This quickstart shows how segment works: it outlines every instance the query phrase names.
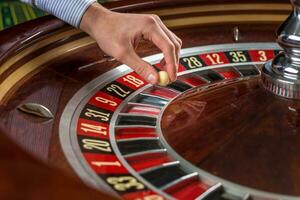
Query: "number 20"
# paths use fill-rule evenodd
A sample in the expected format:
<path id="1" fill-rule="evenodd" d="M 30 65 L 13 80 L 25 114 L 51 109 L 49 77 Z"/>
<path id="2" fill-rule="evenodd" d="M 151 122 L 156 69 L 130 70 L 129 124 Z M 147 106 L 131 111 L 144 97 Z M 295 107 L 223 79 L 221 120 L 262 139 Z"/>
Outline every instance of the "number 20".
<path id="1" fill-rule="evenodd" d="M 84 139 L 82 140 L 83 146 L 84 148 L 90 150 L 99 150 L 105 152 L 112 152 L 112 150 L 110 146 L 109 142 L 101 140 L 88 139 Z"/>

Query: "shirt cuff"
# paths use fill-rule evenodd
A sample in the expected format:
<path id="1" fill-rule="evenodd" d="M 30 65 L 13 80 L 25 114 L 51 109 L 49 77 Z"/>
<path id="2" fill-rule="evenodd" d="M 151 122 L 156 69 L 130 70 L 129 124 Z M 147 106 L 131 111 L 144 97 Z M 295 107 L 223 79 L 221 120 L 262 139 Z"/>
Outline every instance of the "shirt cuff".
<path id="1" fill-rule="evenodd" d="M 79 27 L 83 15 L 89 6 L 93 3 L 98 2 L 95 0 L 35 0 L 35 6 L 59 18 L 69 24 L 75 27 Z"/>

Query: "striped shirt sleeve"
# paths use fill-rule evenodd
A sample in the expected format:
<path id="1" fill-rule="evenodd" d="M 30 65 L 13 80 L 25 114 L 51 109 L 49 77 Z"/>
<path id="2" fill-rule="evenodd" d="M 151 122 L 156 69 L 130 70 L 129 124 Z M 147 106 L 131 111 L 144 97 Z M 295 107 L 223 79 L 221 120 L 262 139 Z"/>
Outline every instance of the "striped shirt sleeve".
<path id="1" fill-rule="evenodd" d="M 87 9 L 92 3 L 96 2 L 96 0 L 21 0 L 21 1 L 29 4 L 47 12 L 55 16 L 69 24 L 76 27 L 79 27 L 83 15 Z"/>

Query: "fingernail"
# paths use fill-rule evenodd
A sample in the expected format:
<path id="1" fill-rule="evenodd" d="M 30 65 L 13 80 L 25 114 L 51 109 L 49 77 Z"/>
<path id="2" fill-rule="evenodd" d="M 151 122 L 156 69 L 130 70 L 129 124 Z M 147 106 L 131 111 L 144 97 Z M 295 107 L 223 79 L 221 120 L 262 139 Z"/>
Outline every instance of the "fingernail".
<path id="1" fill-rule="evenodd" d="M 151 84 L 155 84 L 156 83 L 155 76 L 153 74 L 149 74 L 148 78 L 147 79 Z"/>

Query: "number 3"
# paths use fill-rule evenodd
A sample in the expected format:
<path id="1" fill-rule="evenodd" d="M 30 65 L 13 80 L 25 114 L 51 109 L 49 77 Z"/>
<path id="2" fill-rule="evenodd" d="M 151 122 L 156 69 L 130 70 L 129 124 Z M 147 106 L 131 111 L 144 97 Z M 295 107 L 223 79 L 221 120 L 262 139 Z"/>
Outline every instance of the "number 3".
<path id="1" fill-rule="evenodd" d="M 258 51 L 259 56 L 260 54 L 259 60 L 262 61 L 267 61 L 267 59 L 266 52 L 264 51 Z"/>

